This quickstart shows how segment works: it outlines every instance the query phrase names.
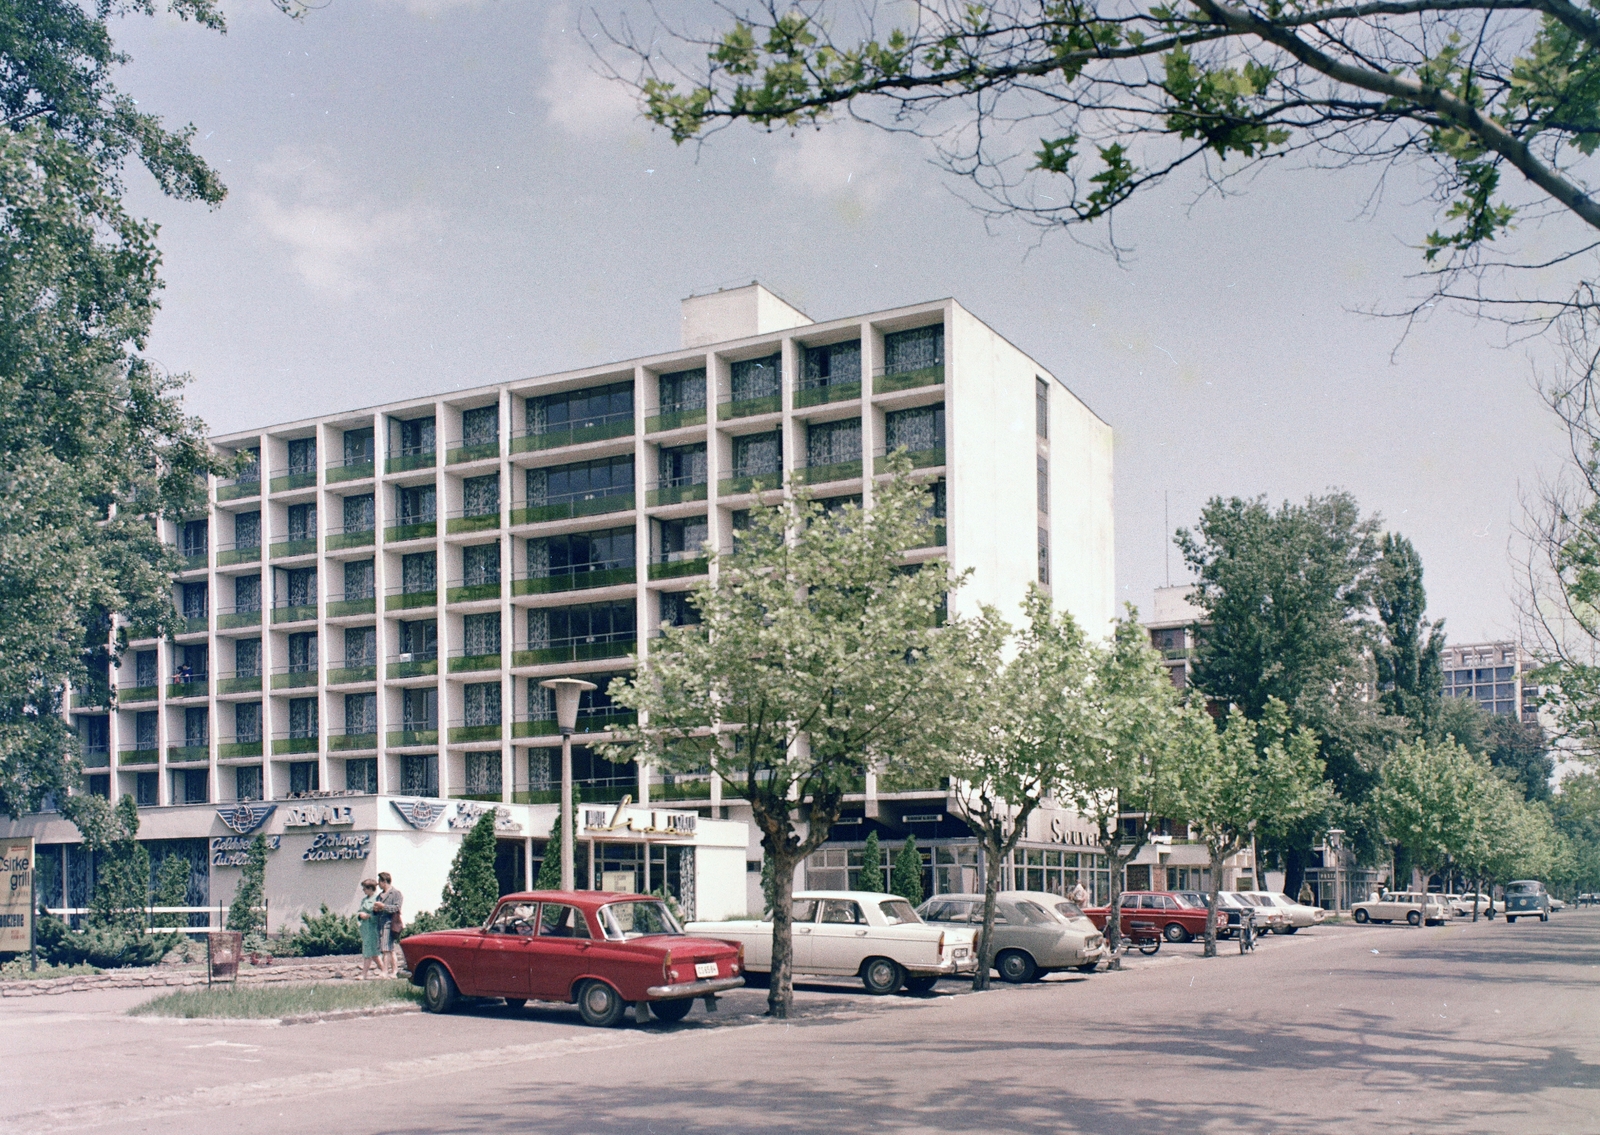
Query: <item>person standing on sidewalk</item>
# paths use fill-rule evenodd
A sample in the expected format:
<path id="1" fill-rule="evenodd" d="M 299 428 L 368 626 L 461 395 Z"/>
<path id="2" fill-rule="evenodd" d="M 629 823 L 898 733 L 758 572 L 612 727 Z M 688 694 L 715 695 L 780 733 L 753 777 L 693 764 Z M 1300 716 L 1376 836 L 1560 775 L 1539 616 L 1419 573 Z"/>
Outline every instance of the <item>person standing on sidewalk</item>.
<path id="1" fill-rule="evenodd" d="M 381 917 L 379 928 L 380 972 L 392 978 L 397 977 L 396 947 L 403 927 L 402 913 L 403 895 L 393 884 L 392 877 L 389 872 L 380 872 L 377 877 L 380 889 L 378 897 L 374 904 L 374 912 Z"/>
<path id="2" fill-rule="evenodd" d="M 388 920 L 375 912 L 377 885 L 376 879 L 365 879 L 361 885 L 364 895 L 357 915 L 360 933 L 362 962 L 359 980 L 367 980 L 373 961 L 379 958 L 380 931 L 379 924 Z M 378 963 L 380 976 L 382 975 L 382 963 L 380 959 Z"/>

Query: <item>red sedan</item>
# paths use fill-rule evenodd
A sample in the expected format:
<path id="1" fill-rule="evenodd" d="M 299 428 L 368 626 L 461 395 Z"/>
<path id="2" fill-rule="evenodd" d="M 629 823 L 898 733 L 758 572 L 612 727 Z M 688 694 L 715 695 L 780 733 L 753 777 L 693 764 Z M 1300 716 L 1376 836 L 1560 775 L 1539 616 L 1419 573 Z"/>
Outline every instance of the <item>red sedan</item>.
<path id="1" fill-rule="evenodd" d="M 684 1019 L 697 997 L 708 997 L 743 985 L 743 946 L 715 939 L 686 936 L 664 902 L 652 897 L 619 893 L 546 891 L 518 893 L 504 897 L 484 927 L 415 934 L 400 941 L 413 982 L 423 988 L 424 1008 L 435 1013 L 447 1012 L 460 996 L 501 998 L 517 1009 L 530 1000 L 576 1003 L 585 1023 L 606 1028 L 617 1024 L 631 1001 L 641 1022 L 648 1012 L 669 1023 Z"/>
<path id="2" fill-rule="evenodd" d="M 1161 934 L 1168 942 L 1181 943 L 1204 935 L 1207 913 L 1204 907 L 1197 909 L 1174 892 L 1124 892 L 1121 897 L 1120 932 L 1123 936 Z M 1102 932 L 1106 926 L 1108 908 L 1084 908 L 1084 912 Z"/>

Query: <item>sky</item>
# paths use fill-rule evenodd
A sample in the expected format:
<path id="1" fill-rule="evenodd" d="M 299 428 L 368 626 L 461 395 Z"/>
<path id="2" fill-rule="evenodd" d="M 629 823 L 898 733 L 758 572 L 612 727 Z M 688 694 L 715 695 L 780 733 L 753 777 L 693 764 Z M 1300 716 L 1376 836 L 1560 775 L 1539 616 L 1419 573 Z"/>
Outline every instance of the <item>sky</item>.
<path id="1" fill-rule="evenodd" d="M 133 208 L 160 222 L 166 288 L 148 354 L 164 367 L 192 376 L 185 403 L 218 433 L 675 349 L 681 298 L 757 279 L 820 321 L 951 295 L 1055 373 L 1114 428 L 1118 598 L 1148 611 L 1154 587 L 1188 578 L 1167 533 L 1194 520 L 1209 497 L 1266 495 L 1274 503 L 1343 488 L 1415 543 L 1424 561 L 1430 613 L 1457 643 L 1514 633 L 1516 587 L 1510 553 L 1522 495 L 1559 469 L 1563 437 L 1533 386 L 1541 345 L 1506 346 L 1497 330 L 1441 309 L 1403 339 L 1398 324 L 1362 313 L 1401 305 L 1415 294 L 1421 236 L 1438 225 L 1422 186 L 1394 174 L 1375 206 L 1370 173 L 1268 170 L 1223 200 L 1180 180 L 1139 199 L 1119 217 L 1119 238 L 1134 251 L 1120 262 L 1065 235 L 980 218 L 922 141 L 848 124 L 790 134 L 736 128 L 683 148 L 641 120 L 628 92 L 597 74 L 589 41 L 626 0 L 595 0 L 592 10 L 551 3 L 332 1 L 295 21 L 254 0 L 229 5 L 224 37 L 164 16 L 116 21 L 117 44 L 132 57 L 118 80 L 147 110 L 196 127 L 196 145 L 231 190 L 219 209 L 164 200 L 143 174 L 129 178 Z M 708 27 L 697 5 L 668 4 L 689 26 Z"/>

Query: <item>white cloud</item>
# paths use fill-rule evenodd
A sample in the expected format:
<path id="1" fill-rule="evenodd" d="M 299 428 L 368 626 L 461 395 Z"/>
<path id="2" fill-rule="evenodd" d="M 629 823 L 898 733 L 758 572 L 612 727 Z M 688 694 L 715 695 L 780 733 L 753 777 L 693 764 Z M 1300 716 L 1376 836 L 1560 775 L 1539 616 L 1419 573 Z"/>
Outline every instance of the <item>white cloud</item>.
<path id="1" fill-rule="evenodd" d="M 347 296 L 373 285 L 381 275 L 388 278 L 382 262 L 391 254 L 417 242 L 433 223 L 427 211 L 417 206 L 387 207 L 361 196 L 338 170 L 333 152 L 283 148 L 258 169 L 257 183 L 244 198 L 261 231 L 288 248 L 292 266 L 312 290 Z"/>
<path id="2" fill-rule="evenodd" d="M 611 135 L 645 128 L 634 98 L 628 86 L 601 73 L 604 65 L 591 47 L 605 37 L 597 26 L 588 27 L 589 39 L 580 28 L 580 20 L 574 12 L 562 6 L 551 12 L 546 24 L 546 65 L 534 92 L 545 106 L 549 123 L 578 138 Z M 626 75 L 626 58 L 615 50 L 605 57 Z"/>
<path id="3" fill-rule="evenodd" d="M 834 122 L 817 129 L 803 129 L 779 145 L 773 171 L 779 189 L 831 201 L 843 207 L 871 208 L 902 188 L 905 156 L 895 153 L 897 139 L 876 128 L 849 122 Z"/>

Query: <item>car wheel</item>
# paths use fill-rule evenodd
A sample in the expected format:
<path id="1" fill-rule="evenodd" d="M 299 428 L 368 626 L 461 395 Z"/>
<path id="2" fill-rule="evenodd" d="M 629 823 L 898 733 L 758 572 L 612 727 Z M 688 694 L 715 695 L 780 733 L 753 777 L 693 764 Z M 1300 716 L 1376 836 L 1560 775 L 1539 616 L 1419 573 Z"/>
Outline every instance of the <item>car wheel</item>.
<path id="1" fill-rule="evenodd" d="M 585 1023 L 595 1027 L 613 1027 L 621 1020 L 625 1006 L 623 999 L 612 987 L 601 981 L 591 980 L 579 989 L 577 1000 L 581 1016 Z"/>
<path id="2" fill-rule="evenodd" d="M 1280 930 L 1279 933 L 1287 935 L 1293 935 L 1301 928 L 1297 926 L 1289 926 Z"/>
<path id="3" fill-rule="evenodd" d="M 692 1008 L 693 998 L 683 998 L 671 1000 L 651 1002 L 649 1006 L 652 1014 L 665 1023 L 675 1023 L 680 1022 L 686 1018 Z"/>
<path id="4" fill-rule="evenodd" d="M 1032 958 L 1025 952 L 1016 950 L 1005 950 L 996 958 L 995 967 L 1003 981 L 1014 984 L 1026 983 L 1032 979 L 1036 972 L 1036 966 Z"/>
<path id="5" fill-rule="evenodd" d="M 523 1009 L 526 1003 L 526 999 L 522 998 L 504 998 L 506 1006 L 513 1010 L 519 1010 Z"/>
<path id="6" fill-rule="evenodd" d="M 905 985 L 908 992 L 919 995 L 930 993 L 935 989 L 938 980 L 937 976 L 926 975 L 907 978 Z"/>
<path id="7" fill-rule="evenodd" d="M 867 993 L 877 996 L 889 995 L 897 991 L 905 980 L 904 970 L 895 962 L 887 958 L 872 958 L 867 960 L 862 970 L 862 982 Z"/>
<path id="8" fill-rule="evenodd" d="M 1513 924 L 1517 921 L 1516 916 L 1512 916 L 1508 914 L 1505 919 L 1508 925 Z"/>
<path id="9" fill-rule="evenodd" d="M 442 1014 L 451 1010 L 457 999 L 458 993 L 456 985 L 448 971 L 440 964 L 434 963 L 429 966 L 423 982 L 423 1003 L 426 1010 L 433 1013 Z"/>
<path id="10" fill-rule="evenodd" d="M 1096 972 L 1098 968 L 1098 962 L 1072 967 L 1078 972 L 1085 974 L 1092 974 Z"/>
<path id="11" fill-rule="evenodd" d="M 1363 924 L 1367 923 L 1371 917 L 1365 909 L 1357 909 L 1353 914 L 1353 918 L 1355 922 Z"/>
<path id="12" fill-rule="evenodd" d="M 1192 936 L 1183 926 L 1177 923 L 1171 923 L 1166 926 L 1163 932 L 1167 941 L 1175 944 L 1188 942 Z"/>
<path id="13" fill-rule="evenodd" d="M 1548 913 L 1542 913 L 1540 916 L 1540 922 L 1548 922 L 1549 918 Z"/>
<path id="14" fill-rule="evenodd" d="M 1421 913 L 1417 911 L 1413 911 L 1407 914 L 1407 922 L 1412 926 L 1419 926 L 1423 922 Z"/>

